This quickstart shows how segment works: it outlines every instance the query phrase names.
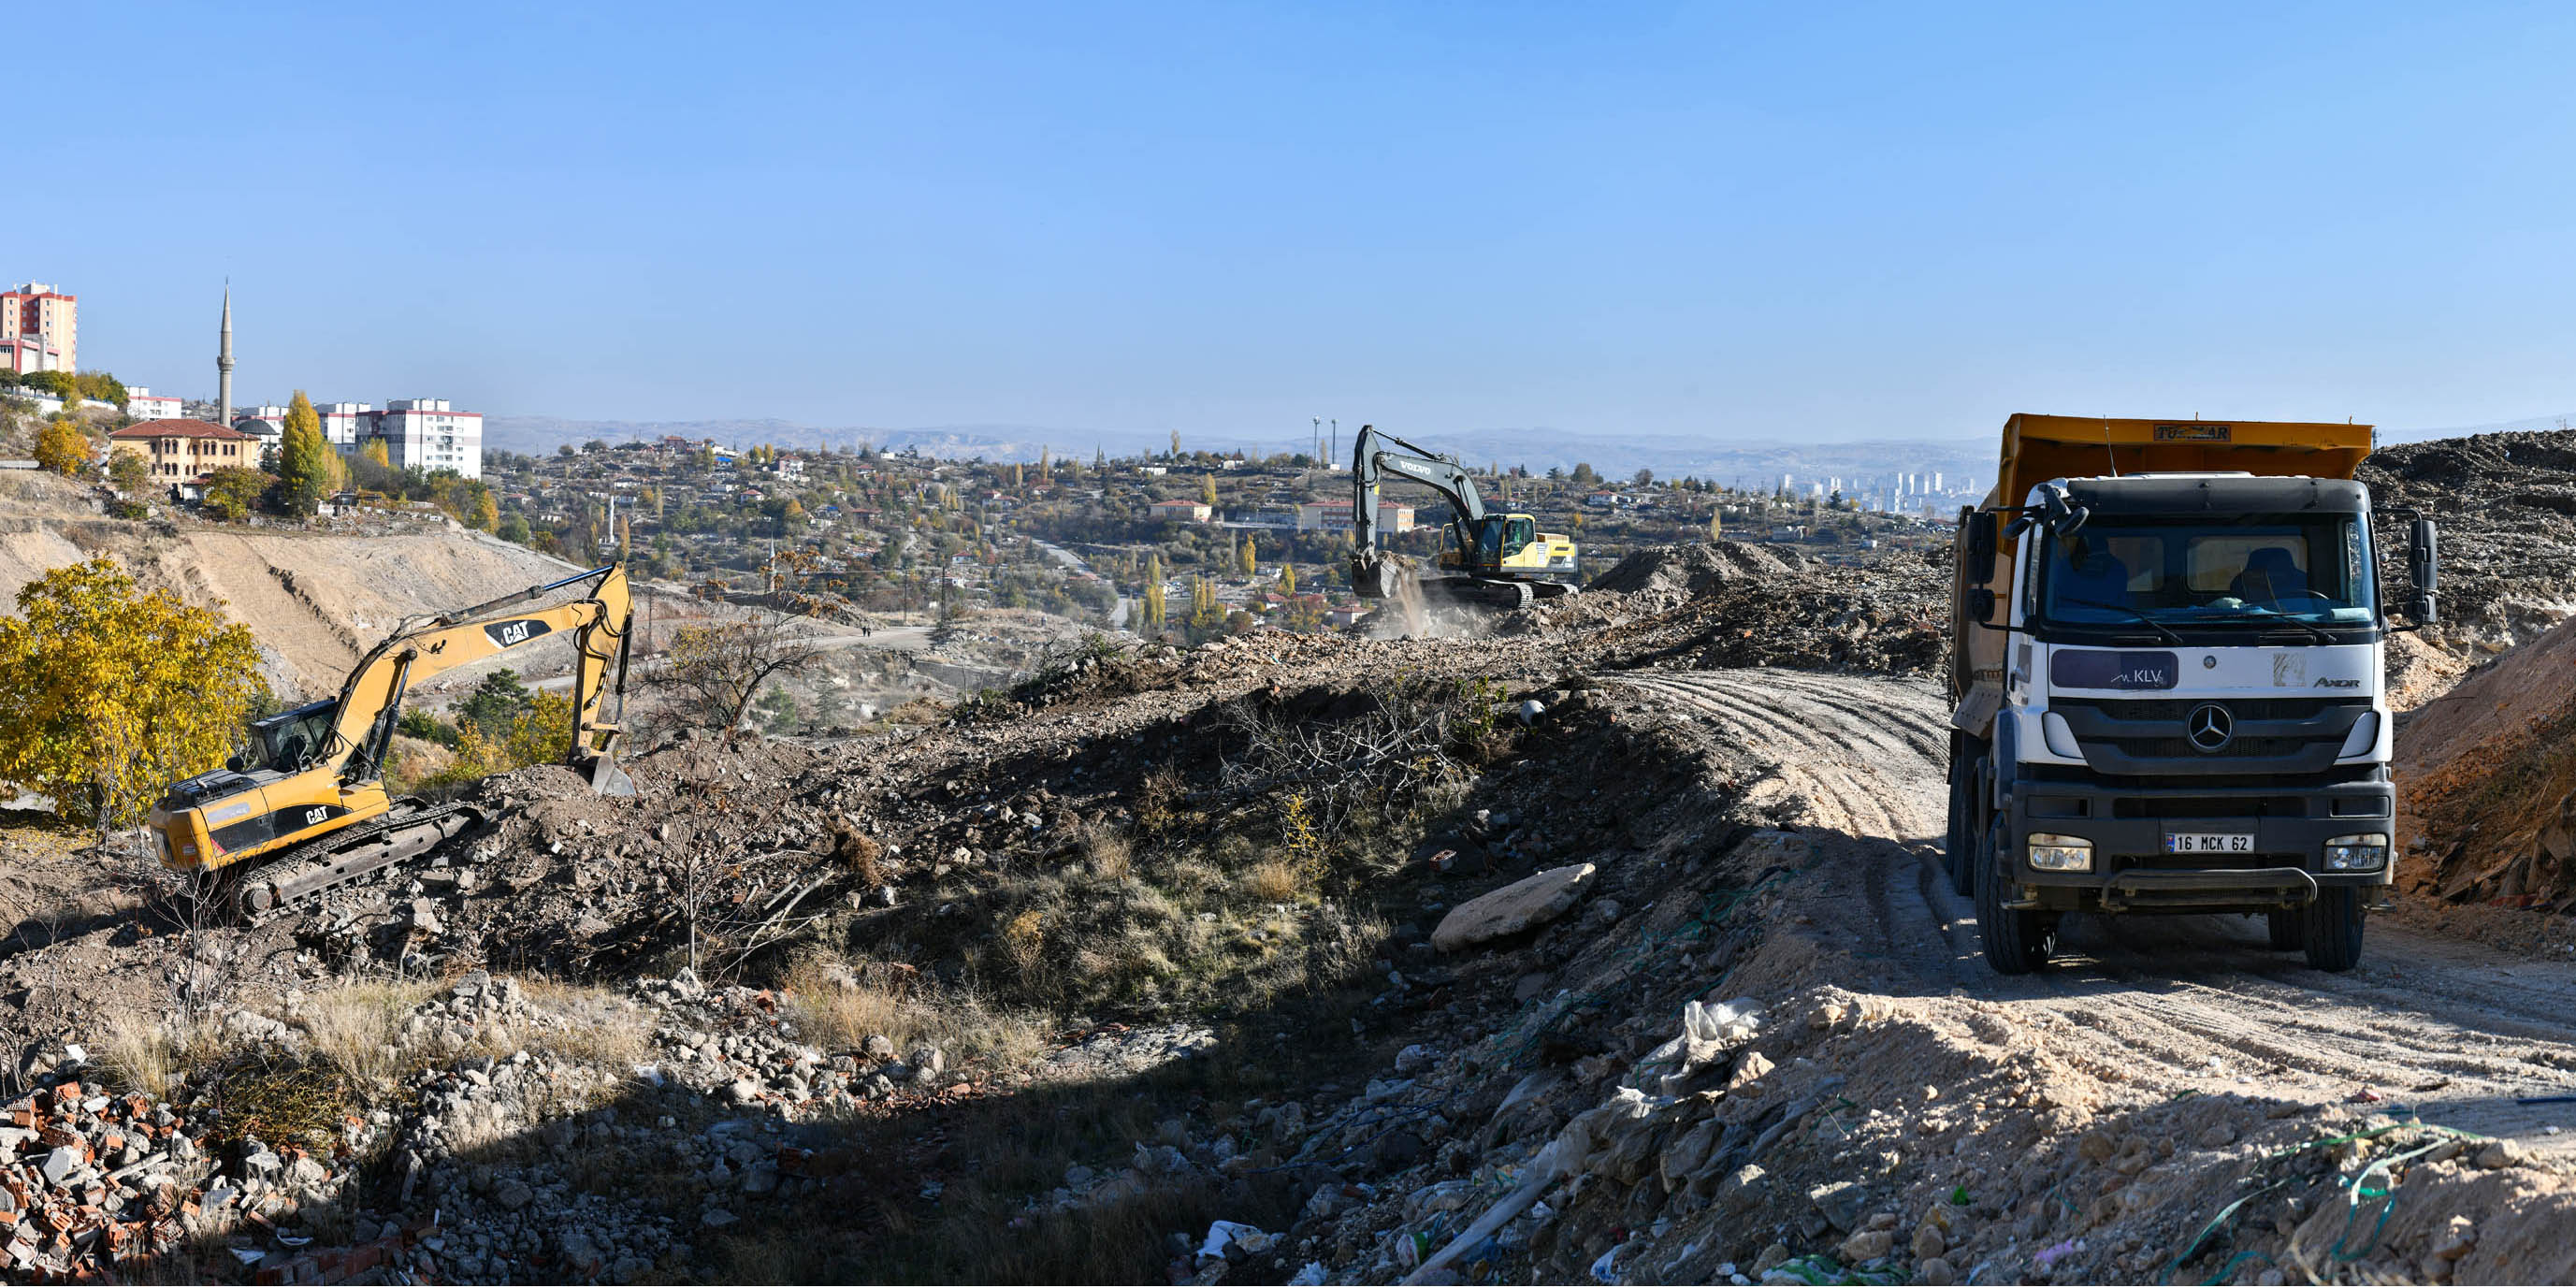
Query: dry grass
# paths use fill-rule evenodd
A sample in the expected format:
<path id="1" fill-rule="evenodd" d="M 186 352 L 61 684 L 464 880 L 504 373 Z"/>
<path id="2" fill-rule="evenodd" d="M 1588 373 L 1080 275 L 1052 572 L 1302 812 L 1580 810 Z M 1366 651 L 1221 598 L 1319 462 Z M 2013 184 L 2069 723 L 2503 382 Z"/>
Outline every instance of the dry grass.
<path id="1" fill-rule="evenodd" d="M 111 1014 L 98 1058 L 125 1085 L 142 1089 L 157 1097 L 169 1095 L 172 1077 L 180 1072 L 210 1066 L 223 1057 L 221 1039 L 213 1023 L 204 1021 L 154 1020 L 126 1010 Z"/>
<path id="2" fill-rule="evenodd" d="M 1267 903 L 1280 903 L 1294 900 L 1305 886 L 1297 865 L 1288 861 L 1273 859 L 1257 863 L 1245 871 L 1240 879 L 1241 890 L 1248 898 Z"/>
<path id="3" fill-rule="evenodd" d="M 405 1049 L 401 1026 L 414 1008 L 437 993 L 437 985 L 428 981 L 360 982 L 318 993 L 306 1001 L 299 1015 L 314 1053 L 340 1069 L 367 1091 L 380 1093 L 392 1090 L 404 1077 L 429 1063 L 435 1052 Z"/>
<path id="4" fill-rule="evenodd" d="M 517 1035 L 526 1048 L 569 1060 L 625 1071 L 651 1057 L 650 1016 L 634 1003 L 601 987 L 535 977 L 522 980 L 538 1022 Z"/>
<path id="5" fill-rule="evenodd" d="M 936 1044 L 953 1058 L 978 1059 L 1007 1070 L 1035 1059 L 1046 1048 L 1044 1017 L 999 1009 L 972 993 L 923 985 L 910 972 L 870 963 L 852 963 L 828 952 L 814 951 L 792 961 L 781 984 L 786 1004 L 804 1039 L 827 1051 L 855 1051 L 869 1035 L 883 1035 L 901 1050 L 921 1041 Z"/>
<path id="6" fill-rule="evenodd" d="M 1110 880 L 1124 880 L 1133 871 L 1133 849 L 1124 835 L 1110 829 L 1093 829 L 1086 833 L 1084 843 L 1087 859 L 1093 875 Z"/>

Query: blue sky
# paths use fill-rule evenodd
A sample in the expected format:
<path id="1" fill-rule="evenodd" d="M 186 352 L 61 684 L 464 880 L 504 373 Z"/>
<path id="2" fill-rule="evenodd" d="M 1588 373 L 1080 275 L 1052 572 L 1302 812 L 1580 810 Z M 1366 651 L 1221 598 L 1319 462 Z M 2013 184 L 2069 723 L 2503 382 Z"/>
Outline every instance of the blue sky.
<path id="1" fill-rule="evenodd" d="M 760 417 L 889 427 L 970 423 L 1298 434 L 1310 414 L 1439 432 L 1506 425 L 1744 440 L 1984 435 L 2013 410 L 2465 424 L 2576 409 L 2576 96 L 2565 89 L 2576 9 L 2546 6 L 1196 5 L 978 5 L 32 6 L 9 20 L 21 65 L 64 90 L 61 109 L 13 130 L 0 276 L 61 282 L 82 297 L 83 363 L 162 390 L 209 395 L 218 291 L 234 280 L 242 398 L 449 396 L 484 412 L 637 419 Z"/>

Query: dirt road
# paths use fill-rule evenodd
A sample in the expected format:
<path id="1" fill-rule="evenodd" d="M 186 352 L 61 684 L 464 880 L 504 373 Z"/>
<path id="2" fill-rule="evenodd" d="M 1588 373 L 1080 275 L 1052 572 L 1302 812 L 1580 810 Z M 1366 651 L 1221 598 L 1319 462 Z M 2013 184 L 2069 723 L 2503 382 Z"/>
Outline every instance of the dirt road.
<path id="1" fill-rule="evenodd" d="M 2101 1080 L 2159 1096 L 2230 1093 L 2341 1101 L 2366 1093 L 2415 1110 L 2428 1122 L 2516 1139 L 2537 1153 L 2576 1154 L 2576 1104 L 2518 1105 L 2517 1097 L 2576 1093 L 2576 963 L 2539 960 L 2409 930 L 2404 912 L 2372 919 L 2362 965 L 2343 976 L 2310 970 L 2297 955 L 2268 950 L 2260 922 L 2240 916 L 2066 919 L 2059 958 L 2042 974 L 2007 980 L 1982 962 L 1972 902 L 1952 893 L 1940 871 L 1946 706 L 1928 683 L 1751 668 L 1633 676 L 1627 681 L 1712 724 L 1779 767 L 1757 790 L 1805 796 L 1822 873 L 1864 896 L 1825 903 L 1842 921 L 1819 927 L 1819 939 L 1844 941 L 1876 974 L 1848 985 L 1898 998 L 1960 997 L 2000 1007 L 2047 1035 L 2055 1055 Z"/>

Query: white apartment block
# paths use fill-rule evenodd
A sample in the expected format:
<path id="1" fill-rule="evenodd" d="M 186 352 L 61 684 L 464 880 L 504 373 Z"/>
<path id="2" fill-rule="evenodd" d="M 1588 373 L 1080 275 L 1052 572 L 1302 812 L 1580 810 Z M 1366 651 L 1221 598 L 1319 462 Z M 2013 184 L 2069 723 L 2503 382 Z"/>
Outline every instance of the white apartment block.
<path id="1" fill-rule="evenodd" d="M 152 395 L 146 387 L 128 386 L 126 412 L 135 421 L 174 420 L 183 417 L 183 401 L 176 397 Z"/>
<path id="2" fill-rule="evenodd" d="M 376 414 L 376 427 L 372 436 L 385 439 L 390 463 L 399 468 L 419 467 L 427 472 L 450 468 L 464 478 L 480 478 L 483 415 L 456 411 L 447 399 L 391 399 L 383 412 Z"/>
<path id="3" fill-rule="evenodd" d="M 372 433 L 374 422 L 371 404 L 359 402 L 335 402 L 315 405 L 322 433 L 326 441 L 344 455 L 353 455 L 359 450 L 360 440 Z"/>

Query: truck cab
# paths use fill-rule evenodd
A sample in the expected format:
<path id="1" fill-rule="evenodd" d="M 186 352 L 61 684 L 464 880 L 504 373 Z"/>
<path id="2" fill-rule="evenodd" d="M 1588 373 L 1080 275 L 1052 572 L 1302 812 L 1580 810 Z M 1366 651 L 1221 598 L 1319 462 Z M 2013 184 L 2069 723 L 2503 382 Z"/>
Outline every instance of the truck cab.
<path id="1" fill-rule="evenodd" d="M 2382 650 L 2393 623 L 2383 599 L 2367 488 L 2349 478 L 2202 468 L 2040 479 L 2003 504 L 1962 515 L 1949 851 L 1952 882 L 1976 898 L 1989 961 L 2010 974 L 2044 965 L 2063 914 L 2261 913 L 2273 948 L 2305 950 L 2311 965 L 2341 971 L 2358 961 L 2363 915 L 2393 881 L 2394 796 Z M 2431 527 L 2418 522 L 2414 618 L 2430 619 Z"/>

